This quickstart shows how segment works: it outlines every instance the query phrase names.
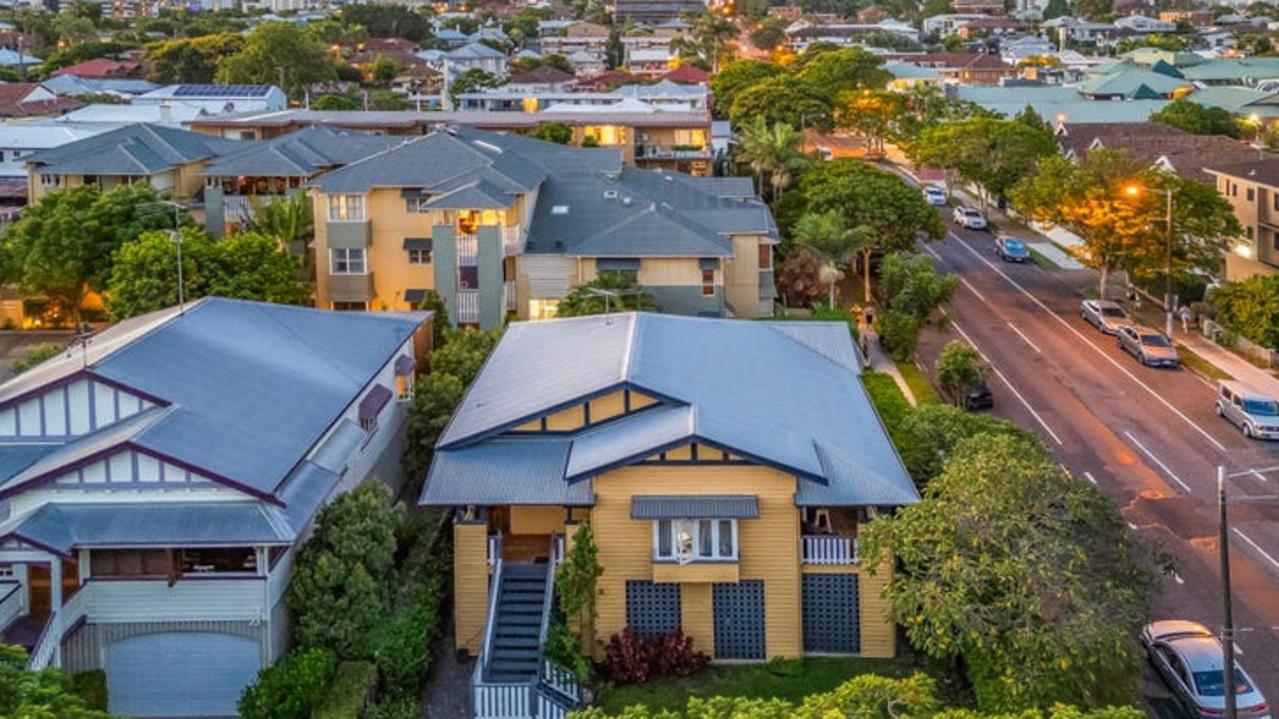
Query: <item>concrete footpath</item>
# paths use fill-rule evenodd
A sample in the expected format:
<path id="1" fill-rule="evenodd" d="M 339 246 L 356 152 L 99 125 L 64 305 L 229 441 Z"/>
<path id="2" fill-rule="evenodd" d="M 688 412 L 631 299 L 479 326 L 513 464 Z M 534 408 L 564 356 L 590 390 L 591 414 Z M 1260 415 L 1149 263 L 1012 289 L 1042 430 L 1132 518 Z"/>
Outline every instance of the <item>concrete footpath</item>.
<path id="1" fill-rule="evenodd" d="M 865 343 L 864 347 L 869 368 L 874 371 L 886 374 L 892 377 L 908 401 L 913 407 L 918 402 L 894 361 L 884 353 L 880 345 L 877 335 L 872 331 L 863 330 L 865 334 Z"/>

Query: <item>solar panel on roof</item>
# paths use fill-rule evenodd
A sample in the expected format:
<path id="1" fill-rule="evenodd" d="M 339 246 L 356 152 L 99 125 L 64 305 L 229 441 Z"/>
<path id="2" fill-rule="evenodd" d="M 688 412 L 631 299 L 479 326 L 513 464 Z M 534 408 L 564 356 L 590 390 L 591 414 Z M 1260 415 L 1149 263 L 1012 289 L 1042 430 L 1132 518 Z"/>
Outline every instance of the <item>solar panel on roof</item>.
<path id="1" fill-rule="evenodd" d="M 263 85 L 226 85 L 204 84 L 184 84 L 178 86 L 173 93 L 173 97 L 189 97 L 194 96 L 217 97 L 261 97 L 266 95 L 270 92 L 271 86 Z"/>

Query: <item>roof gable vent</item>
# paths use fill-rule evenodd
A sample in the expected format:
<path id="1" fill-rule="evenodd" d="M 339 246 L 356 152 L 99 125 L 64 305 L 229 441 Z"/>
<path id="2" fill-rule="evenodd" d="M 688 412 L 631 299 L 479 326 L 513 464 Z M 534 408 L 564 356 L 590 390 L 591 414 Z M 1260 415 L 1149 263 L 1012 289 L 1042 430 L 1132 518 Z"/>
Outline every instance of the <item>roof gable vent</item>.
<path id="1" fill-rule="evenodd" d="M 554 205 L 551 209 L 551 215 L 567 215 L 569 212 L 569 205 Z"/>
<path id="2" fill-rule="evenodd" d="M 614 199 L 618 198 L 619 194 L 617 190 L 605 190 L 603 193 L 603 197 L 606 199 Z"/>

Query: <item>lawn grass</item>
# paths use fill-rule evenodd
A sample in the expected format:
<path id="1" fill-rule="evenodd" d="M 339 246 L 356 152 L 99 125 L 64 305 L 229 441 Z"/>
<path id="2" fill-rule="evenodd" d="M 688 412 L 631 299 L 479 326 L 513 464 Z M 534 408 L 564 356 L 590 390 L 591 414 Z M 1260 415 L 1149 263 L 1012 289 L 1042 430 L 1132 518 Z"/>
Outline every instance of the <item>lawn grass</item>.
<path id="1" fill-rule="evenodd" d="M 643 684 L 604 688 L 601 692 L 597 704 L 610 713 L 617 713 L 630 705 L 643 704 L 655 710 L 683 711 L 689 697 L 727 696 L 782 699 L 799 704 L 806 695 L 830 691 L 849 679 L 860 674 L 876 674 L 893 677 L 904 677 L 918 671 L 926 672 L 937 679 L 938 693 L 947 706 L 968 706 L 970 702 L 963 681 L 936 663 L 905 656 L 892 659 L 870 659 L 858 657 L 813 657 L 800 660 L 777 660 L 764 664 L 715 665 L 703 672 L 688 678 L 647 682 Z"/>
<path id="2" fill-rule="evenodd" d="M 888 374 L 866 370 L 862 375 L 862 381 L 869 397 L 876 408 L 890 435 L 896 436 L 902 423 L 911 410 L 911 406 L 893 378 Z"/>
<path id="3" fill-rule="evenodd" d="M 1042 269 L 1047 270 L 1053 270 L 1060 269 L 1058 265 L 1039 252 L 1027 245 L 1032 262 Z"/>
<path id="4" fill-rule="evenodd" d="M 1188 368 L 1208 378 L 1218 380 L 1233 380 L 1232 376 L 1206 360 L 1184 346 L 1178 345 L 1177 349 L 1179 358 L 1182 364 Z"/>
<path id="5" fill-rule="evenodd" d="M 941 401 L 939 396 L 925 372 L 916 364 L 912 362 L 896 362 L 897 366 L 912 394 L 917 404 L 932 403 L 937 403 Z"/>

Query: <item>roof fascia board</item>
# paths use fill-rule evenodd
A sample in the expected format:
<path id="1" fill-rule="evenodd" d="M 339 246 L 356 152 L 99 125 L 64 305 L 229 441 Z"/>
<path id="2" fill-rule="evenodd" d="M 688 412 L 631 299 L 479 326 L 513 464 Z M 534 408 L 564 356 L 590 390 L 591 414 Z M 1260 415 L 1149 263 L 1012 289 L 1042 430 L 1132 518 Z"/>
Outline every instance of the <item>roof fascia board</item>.
<path id="1" fill-rule="evenodd" d="M 33 397 L 41 395 L 49 391 L 71 384 L 80 379 L 89 379 L 139 397 L 161 407 L 168 407 L 171 403 L 164 399 L 126 384 L 102 375 L 89 368 L 81 368 L 0 402 L 0 410 L 6 409 Z"/>
<path id="2" fill-rule="evenodd" d="M 800 478 L 827 484 L 826 478 L 738 449 L 716 441 L 710 440 L 694 431 L 685 437 L 634 453 L 586 472 L 565 476 L 566 482 L 573 483 L 594 477 L 607 472 L 636 463 L 648 456 L 681 446 L 688 443 L 694 443 L 743 457 L 757 464 L 770 467 Z"/>

